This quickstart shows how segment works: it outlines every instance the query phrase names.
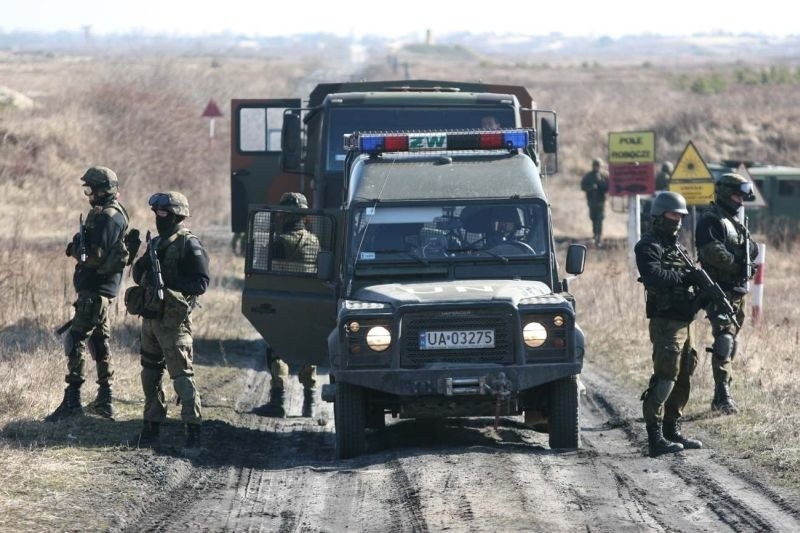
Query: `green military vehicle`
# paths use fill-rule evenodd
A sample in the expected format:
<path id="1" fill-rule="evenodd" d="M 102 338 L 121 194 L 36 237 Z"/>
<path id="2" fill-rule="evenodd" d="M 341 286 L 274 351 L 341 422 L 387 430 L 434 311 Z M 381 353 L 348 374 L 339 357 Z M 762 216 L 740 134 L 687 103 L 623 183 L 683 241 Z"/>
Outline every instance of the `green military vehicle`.
<path id="1" fill-rule="evenodd" d="M 331 367 L 331 383 L 323 397 L 336 401 L 337 453 L 341 458 L 356 455 L 365 450 L 365 428 L 383 426 L 386 414 L 405 417 L 526 414 L 526 419 L 549 429 L 552 447 L 573 448 L 579 444 L 577 377 L 581 370 L 584 346 L 565 279 L 559 279 L 542 177 L 558 170 L 556 113 L 531 109 L 533 101 L 523 87 L 424 81 L 319 85 L 306 108 L 292 108 L 293 101 L 233 101 L 232 170 L 233 230 L 248 232 L 242 310 L 271 348 L 291 365 L 306 363 Z M 397 155 L 403 164 L 383 152 L 402 151 L 397 134 L 379 149 L 362 150 L 360 144 L 342 142 L 346 131 L 391 131 L 399 128 L 430 133 L 413 138 L 409 149 L 448 149 L 441 155 Z M 288 221 L 302 220 L 319 248 L 315 263 L 288 261 L 273 254 L 273 244 Z M 283 191 L 303 191 L 313 202 L 309 210 L 275 205 Z M 501 243 L 490 218 L 503 213 L 516 215 L 504 223 L 520 238 Z M 586 249 L 574 246 L 568 253 L 567 273 L 582 272 Z M 403 168 L 405 173 L 377 188 L 379 175 Z M 458 150 L 471 146 L 465 139 L 489 141 L 470 156 Z M 451 139 L 442 130 L 473 130 L 472 134 Z M 269 118 L 279 117 L 280 130 Z M 521 132 L 506 130 L 528 126 Z"/>

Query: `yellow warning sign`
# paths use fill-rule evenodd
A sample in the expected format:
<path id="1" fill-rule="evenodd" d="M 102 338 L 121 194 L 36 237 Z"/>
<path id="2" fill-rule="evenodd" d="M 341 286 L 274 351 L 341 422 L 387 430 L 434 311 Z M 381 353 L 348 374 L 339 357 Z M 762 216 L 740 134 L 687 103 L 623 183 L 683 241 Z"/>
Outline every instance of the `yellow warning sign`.
<path id="1" fill-rule="evenodd" d="M 693 143 L 690 140 L 675 166 L 669 184 L 669 190 L 682 194 L 685 198 L 688 205 L 705 205 L 711 202 L 714 196 L 714 183 L 712 175 Z"/>

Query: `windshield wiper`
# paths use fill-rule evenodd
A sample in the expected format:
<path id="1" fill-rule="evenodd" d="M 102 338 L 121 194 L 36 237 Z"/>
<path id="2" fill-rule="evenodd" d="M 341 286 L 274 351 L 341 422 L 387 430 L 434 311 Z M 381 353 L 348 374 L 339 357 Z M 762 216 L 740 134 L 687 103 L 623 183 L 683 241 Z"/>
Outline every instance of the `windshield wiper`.
<path id="1" fill-rule="evenodd" d="M 373 253 L 389 253 L 402 254 L 408 257 L 415 259 L 419 263 L 429 267 L 430 264 L 431 263 L 424 258 L 413 251 L 404 249 L 382 249 L 378 250 L 374 250 Z"/>
<path id="2" fill-rule="evenodd" d="M 469 246 L 467 247 L 455 248 L 453 249 L 449 248 L 445 251 L 450 252 L 463 252 L 467 251 L 484 253 L 501 260 L 505 264 L 509 262 L 508 257 L 494 252 L 488 249 L 475 247 L 473 246 Z"/>

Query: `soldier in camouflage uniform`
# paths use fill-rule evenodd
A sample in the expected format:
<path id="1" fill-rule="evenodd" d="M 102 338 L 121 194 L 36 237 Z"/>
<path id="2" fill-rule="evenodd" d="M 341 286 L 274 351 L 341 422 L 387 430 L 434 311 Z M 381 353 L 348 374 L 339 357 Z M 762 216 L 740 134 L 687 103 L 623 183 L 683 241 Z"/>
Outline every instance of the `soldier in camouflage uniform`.
<path id="1" fill-rule="evenodd" d="M 751 201 L 755 199 L 751 183 L 738 174 L 729 173 L 721 176 L 715 183 L 715 199 L 710 210 L 705 213 L 698 223 L 695 236 L 699 259 L 704 269 L 725 293 L 735 311 L 736 319 L 740 327 L 744 319 L 745 296 L 748 291 L 748 283 L 753 275 L 752 263 L 757 255 L 757 248 L 750 240 L 749 230 L 736 217 L 745 199 Z M 710 349 L 715 388 L 711 409 L 722 414 L 734 414 L 738 412 L 738 408 L 731 395 L 731 363 L 736 353 L 736 337 L 739 329 L 718 310 L 710 308 L 706 310 L 712 326 L 713 345 Z"/>
<path id="2" fill-rule="evenodd" d="M 72 281 L 79 298 L 74 304 L 75 313 L 65 337 L 65 351 L 68 359 L 66 381 L 68 385 L 62 402 L 55 411 L 46 417 L 46 421 L 55 421 L 74 415 L 83 414 L 80 393 L 81 387 L 86 378 L 85 355 L 87 349 L 96 363 L 98 390 L 96 399 L 89 405 L 89 409 L 106 418 L 113 419 L 114 411 L 112 396 L 113 373 L 109 343 L 110 332 L 109 315 L 109 306 L 119 291 L 123 269 L 129 256 L 123 242 L 130 218 L 118 200 L 118 178 L 110 168 L 96 166 L 88 169 L 82 177 L 84 191 L 92 207 L 86 217 L 82 251 L 80 233 L 76 234 L 65 253 L 77 261 Z"/>
<path id="3" fill-rule="evenodd" d="M 683 217 L 688 213 L 685 199 L 679 193 L 663 192 L 655 198 L 651 212 L 653 220 L 651 230 L 645 233 L 635 247 L 636 264 L 646 291 L 646 310 L 649 320 L 649 333 L 653 348 L 653 371 L 648 388 L 642 395 L 643 411 L 648 437 L 648 450 L 651 457 L 703 446 L 700 441 L 683 436 L 680 431 L 680 419 L 690 393 L 690 379 L 697 365 L 697 353 L 693 347 L 691 324 L 696 313 L 694 276 L 678 252 L 681 246 L 677 239 Z"/>
<path id="4" fill-rule="evenodd" d="M 149 255 L 149 249 L 155 249 L 160 264 L 164 288 L 161 305 L 151 306 L 142 313 L 141 350 L 141 379 L 145 400 L 143 419 L 144 426 L 139 436 L 139 446 L 152 446 L 158 444 L 161 423 L 166 419 L 167 405 L 162 379 L 166 369 L 181 403 L 181 417 L 186 429 L 185 448 L 197 448 L 199 441 L 202 417 L 200 400 L 194 376 L 192 344 L 192 324 L 191 313 L 198 297 L 206 291 L 209 281 L 209 259 L 200 241 L 182 223 L 190 214 L 188 200 L 180 192 L 170 191 L 152 195 L 148 203 L 156 216 L 158 235 L 149 242 L 147 251 L 133 266 L 133 280 L 142 287 L 152 289 L 147 294 L 154 294 L 153 264 Z"/>
<path id="5" fill-rule="evenodd" d="M 296 215 L 289 215 L 284 218 L 280 233 L 275 236 L 271 252 L 271 258 L 299 264 L 300 269 L 313 268 L 320 246 L 317 237 L 306 229 L 304 217 Z M 252 412 L 260 415 L 274 417 L 286 417 L 285 398 L 285 390 L 289 377 L 289 366 L 268 348 L 268 363 L 271 376 L 270 401 Z M 317 370 L 316 365 L 302 365 L 298 377 L 304 389 L 304 397 L 301 416 L 312 417 L 316 394 Z M 290 207 L 308 208 L 308 201 L 302 193 L 290 192 L 282 195 L 278 205 Z"/>
<path id="6" fill-rule="evenodd" d="M 581 188 L 586 194 L 587 203 L 589 210 L 589 215 L 592 222 L 593 236 L 595 244 L 599 245 L 601 243 L 606 197 L 608 189 L 608 175 L 602 169 L 603 161 L 599 157 L 592 160 L 592 170 L 583 176 L 581 182 Z"/>
<path id="7" fill-rule="evenodd" d="M 661 167 L 661 170 L 656 174 L 655 181 L 655 191 L 661 191 L 668 190 L 669 186 L 669 182 L 673 171 L 673 166 L 671 162 L 664 162 Z"/>

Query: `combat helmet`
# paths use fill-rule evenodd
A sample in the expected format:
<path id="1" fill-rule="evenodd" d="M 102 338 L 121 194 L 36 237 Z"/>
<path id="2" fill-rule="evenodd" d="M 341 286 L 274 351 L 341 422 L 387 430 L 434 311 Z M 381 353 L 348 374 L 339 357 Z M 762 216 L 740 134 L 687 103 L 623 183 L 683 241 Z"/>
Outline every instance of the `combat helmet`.
<path id="1" fill-rule="evenodd" d="M 756 199 L 753 190 L 753 184 L 741 175 L 734 173 L 726 173 L 719 177 L 715 183 L 715 202 L 731 210 L 736 211 L 741 205 L 734 202 L 730 198 L 732 194 L 736 193 L 740 194 L 745 201 L 752 201 Z"/>
<path id="2" fill-rule="evenodd" d="M 673 165 L 671 162 L 667 161 L 662 164 L 661 169 L 662 172 L 666 172 L 671 174 L 673 171 Z"/>
<path id="3" fill-rule="evenodd" d="M 81 178 L 85 185 L 93 191 L 102 191 L 114 194 L 118 191 L 118 178 L 115 172 L 109 168 L 101 166 L 91 166 L 84 174 Z"/>
<path id="4" fill-rule="evenodd" d="M 308 204 L 306 196 L 304 194 L 297 192 L 286 192 L 282 194 L 278 205 L 285 206 L 303 208 L 308 208 Z"/>
<path id="5" fill-rule="evenodd" d="M 665 191 L 658 194 L 658 195 L 653 202 L 650 212 L 651 216 L 658 217 L 667 212 L 676 212 L 686 216 L 688 213 L 686 201 L 684 197 L 678 193 L 670 191 Z"/>
<path id="6" fill-rule="evenodd" d="M 189 202 L 185 195 L 176 191 L 167 191 L 153 194 L 150 198 L 148 202 L 152 210 L 163 210 L 182 217 L 186 217 L 190 216 Z"/>
<path id="7" fill-rule="evenodd" d="M 592 159 L 592 165 L 602 167 L 603 163 L 603 159 L 599 157 L 596 157 Z"/>

